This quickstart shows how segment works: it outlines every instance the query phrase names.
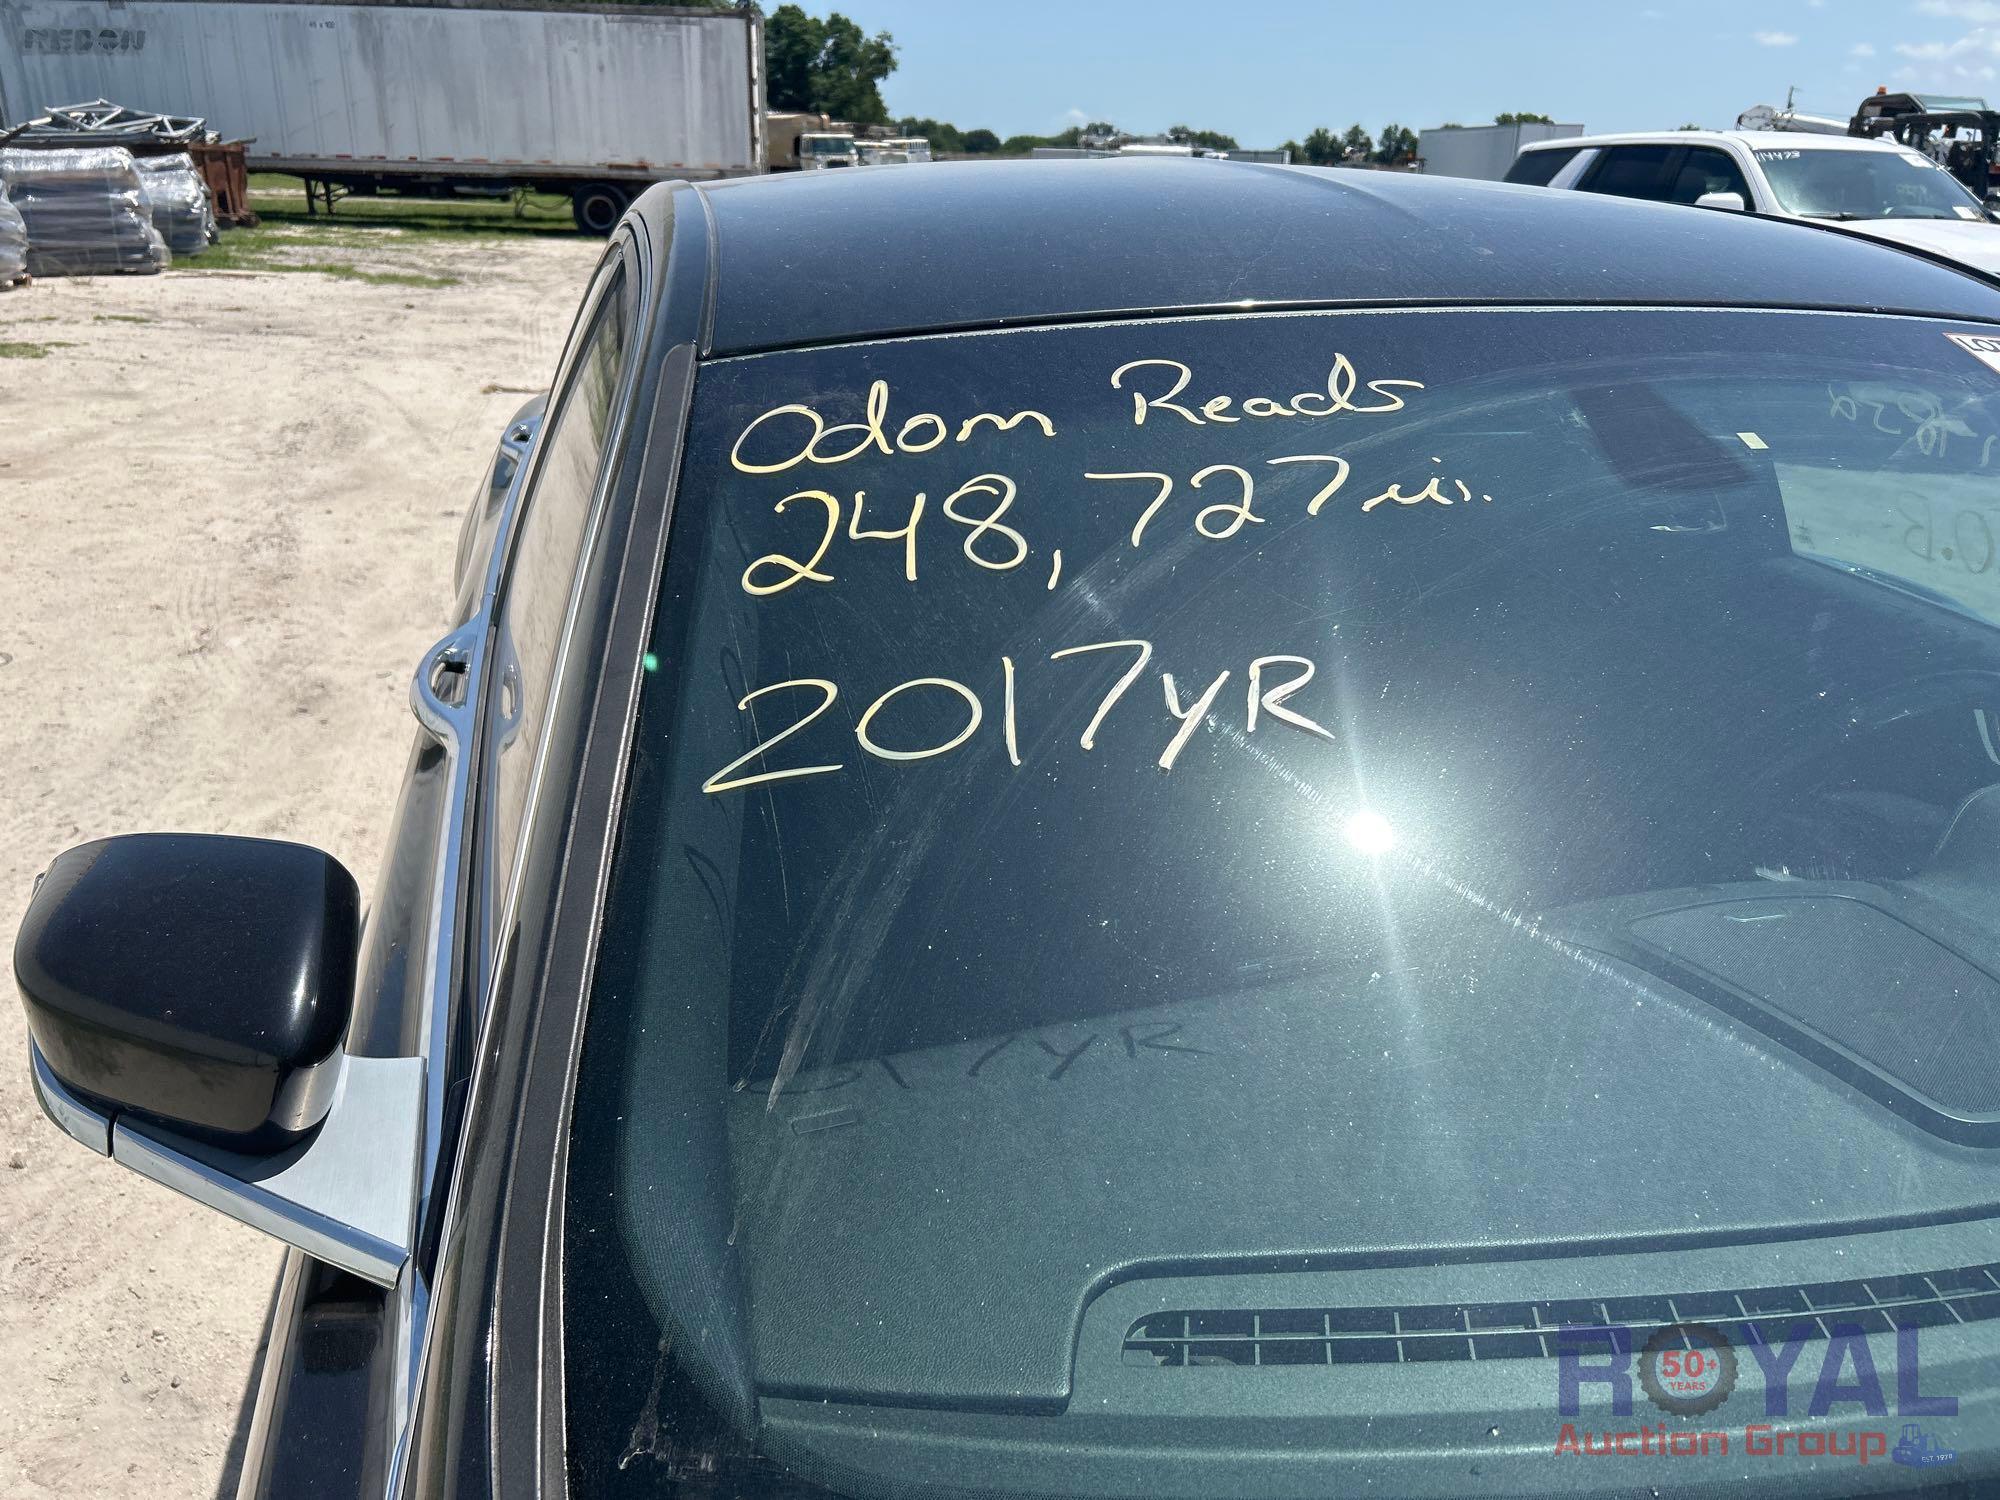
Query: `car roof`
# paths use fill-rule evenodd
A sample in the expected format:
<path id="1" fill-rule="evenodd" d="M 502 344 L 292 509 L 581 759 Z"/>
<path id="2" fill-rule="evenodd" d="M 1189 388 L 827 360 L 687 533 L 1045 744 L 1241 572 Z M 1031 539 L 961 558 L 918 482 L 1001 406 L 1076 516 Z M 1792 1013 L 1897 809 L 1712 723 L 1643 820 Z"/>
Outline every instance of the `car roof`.
<path id="1" fill-rule="evenodd" d="M 1415 174 L 1188 159 L 1103 159 L 935 164 L 892 172 L 833 171 L 740 179 L 700 189 L 712 218 L 710 356 L 934 331 L 1257 307 L 1456 303 L 1736 305 L 1912 311 L 2000 322 L 2000 289 L 1976 276 L 1898 248 L 1800 225 L 1608 197 Z"/>
<path id="2" fill-rule="evenodd" d="M 1908 148 L 1894 142 L 1858 137 L 1799 131 L 1746 131 L 1677 130 L 1589 135 L 1536 141 L 1522 146 L 1522 153 L 1558 148 L 1635 144 L 1717 144 L 1735 142 L 1754 150 L 1791 149 L 1911 153 Z"/>

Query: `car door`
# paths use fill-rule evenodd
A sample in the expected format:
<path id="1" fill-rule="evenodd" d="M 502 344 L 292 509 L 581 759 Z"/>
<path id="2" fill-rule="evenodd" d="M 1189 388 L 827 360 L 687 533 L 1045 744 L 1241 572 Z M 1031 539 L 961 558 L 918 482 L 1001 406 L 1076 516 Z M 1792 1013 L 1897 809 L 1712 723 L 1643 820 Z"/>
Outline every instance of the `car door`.
<path id="1" fill-rule="evenodd" d="M 500 943 L 497 930 L 556 686 L 554 664 L 584 542 L 608 479 L 636 358 L 637 311 L 647 269 L 643 245 L 630 233 L 615 238 L 588 285 L 514 511 L 500 519 L 494 561 L 473 563 L 500 582 L 448 641 L 488 640 L 464 665 L 479 664 L 463 711 L 475 729 L 447 756 L 428 728 L 415 751 L 376 899 L 352 1045 L 393 1055 L 421 1047 L 434 1061 L 425 1098 L 425 1212 L 414 1262 L 387 1292 L 291 1251 L 280 1282 L 245 1455 L 241 1494 L 295 1500 L 380 1494 L 418 1371 L 448 1193 L 440 1174 L 451 1164 L 472 1054 Z M 439 904 L 451 905 L 462 940 L 444 986 L 418 962 L 426 923 L 440 920 Z M 449 758 L 470 755 L 474 774 L 454 775 Z M 425 656 L 424 682 L 443 652 Z"/>

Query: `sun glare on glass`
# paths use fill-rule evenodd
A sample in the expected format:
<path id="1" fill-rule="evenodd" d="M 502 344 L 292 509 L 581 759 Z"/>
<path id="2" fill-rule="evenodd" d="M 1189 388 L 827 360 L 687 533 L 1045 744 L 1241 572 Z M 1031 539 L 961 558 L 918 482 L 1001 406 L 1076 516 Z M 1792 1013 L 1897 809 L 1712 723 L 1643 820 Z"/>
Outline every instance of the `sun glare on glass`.
<path id="1" fill-rule="evenodd" d="M 1370 856 L 1379 856 L 1387 853 L 1395 846 L 1395 832 L 1386 818 L 1372 811 L 1362 811 L 1349 818 L 1343 831 L 1349 844 L 1360 853 Z"/>

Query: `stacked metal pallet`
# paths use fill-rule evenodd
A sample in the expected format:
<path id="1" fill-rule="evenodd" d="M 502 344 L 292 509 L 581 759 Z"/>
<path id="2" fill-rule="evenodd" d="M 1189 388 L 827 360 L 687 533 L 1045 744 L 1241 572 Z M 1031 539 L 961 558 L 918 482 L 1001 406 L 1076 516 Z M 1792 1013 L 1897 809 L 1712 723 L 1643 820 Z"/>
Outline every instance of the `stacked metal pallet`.
<path id="1" fill-rule="evenodd" d="M 171 253 L 152 221 L 141 193 L 140 175 L 131 153 L 121 148 L 0 150 L 0 177 L 27 227 L 26 271 L 35 276 L 86 275 L 126 272 L 158 272 L 171 262 Z"/>
<path id="2" fill-rule="evenodd" d="M 143 196 L 152 222 L 176 259 L 199 255 L 214 242 L 217 232 L 208 189 L 186 152 L 136 158 Z"/>
<path id="3" fill-rule="evenodd" d="M 4 182 L 0 182 L 0 292 L 26 281 L 27 234 L 24 220 L 7 195 Z"/>

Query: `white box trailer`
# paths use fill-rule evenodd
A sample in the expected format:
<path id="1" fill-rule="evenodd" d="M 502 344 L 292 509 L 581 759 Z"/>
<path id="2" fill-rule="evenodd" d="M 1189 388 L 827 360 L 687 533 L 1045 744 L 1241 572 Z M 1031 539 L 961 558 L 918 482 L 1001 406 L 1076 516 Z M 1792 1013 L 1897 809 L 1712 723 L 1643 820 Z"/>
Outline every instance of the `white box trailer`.
<path id="1" fill-rule="evenodd" d="M 1418 154 L 1421 170 L 1427 174 L 1497 181 L 1503 178 L 1522 146 L 1532 142 L 1583 135 L 1586 128 L 1580 124 L 1523 123 L 1519 124 L 1465 127 L 1461 126 L 1425 129 L 1420 136 Z"/>
<path id="2" fill-rule="evenodd" d="M 581 226 L 605 230 L 640 186 L 656 180 L 716 178 L 765 170 L 762 23 L 756 11 L 603 4 L 539 5 L 529 0 L 413 0 L 0 0 L 0 123 L 17 124 L 54 107 L 101 98 L 146 111 L 203 117 L 225 140 L 247 139 L 250 169 L 296 173 L 315 183 L 364 191 L 384 187 L 533 187 L 572 194 Z"/>

